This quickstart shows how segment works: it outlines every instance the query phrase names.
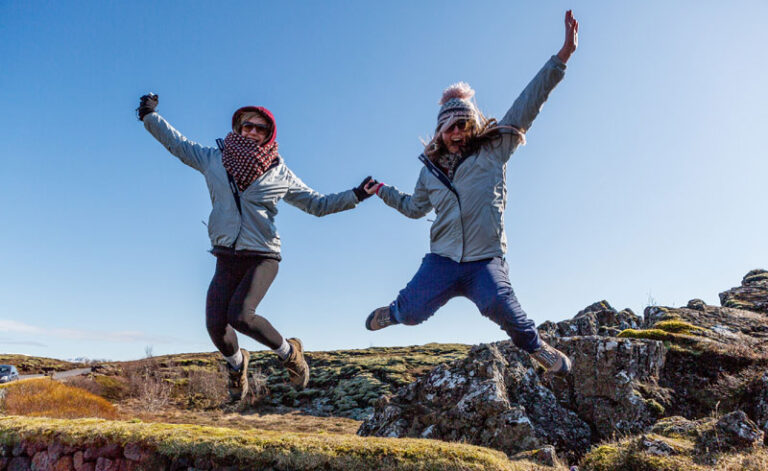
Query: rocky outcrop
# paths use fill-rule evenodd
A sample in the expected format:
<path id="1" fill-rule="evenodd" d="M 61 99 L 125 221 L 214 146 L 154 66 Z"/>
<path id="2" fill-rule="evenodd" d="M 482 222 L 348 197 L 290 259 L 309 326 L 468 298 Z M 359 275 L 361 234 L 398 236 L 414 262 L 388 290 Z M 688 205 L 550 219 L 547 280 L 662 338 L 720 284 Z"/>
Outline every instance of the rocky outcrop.
<path id="1" fill-rule="evenodd" d="M 714 425 L 704 428 L 697 438 L 696 445 L 699 450 L 703 452 L 708 452 L 715 451 L 719 452 L 753 448 L 762 445 L 764 438 L 764 432 L 758 428 L 756 424 L 751 420 L 747 416 L 744 412 L 739 410 L 725 415 L 718 420 Z"/>
<path id="2" fill-rule="evenodd" d="M 719 294 L 720 301 L 722 306 L 753 311 L 768 314 L 768 271 L 760 269 L 750 271 L 744 277 L 740 287 L 736 287 Z"/>
<path id="3" fill-rule="evenodd" d="M 642 434 L 661 428 L 692 431 L 701 446 L 708 446 L 708 433 L 742 435 L 746 447 L 763 438 L 768 428 L 768 373 L 768 317 L 761 309 L 768 304 L 768 272 L 757 270 L 746 275 L 742 287 L 726 292 L 724 306 L 710 306 L 700 299 L 693 299 L 683 308 L 652 306 L 645 309 L 642 318 L 628 309 L 617 311 L 606 301 L 597 302 L 580 311 L 571 320 L 544 323 L 538 328 L 544 339 L 569 355 L 573 362 L 573 372 L 565 379 L 544 377 L 526 355 L 508 342 L 473 347 L 467 358 L 439 366 L 429 374 L 379 402 L 372 417 L 364 422 L 358 434 L 400 437 L 427 437 L 466 442 L 499 449 L 511 456 L 523 450 L 541 449 L 545 445 L 554 445 L 561 455 L 580 455 L 589 445 L 615 437 L 639 434 L 631 447 L 647 456 L 677 454 L 667 442 Z M 710 423 L 712 412 L 740 410 L 747 413 L 726 414 L 719 424 Z M 738 447 L 737 436 L 726 446 Z M 674 415 L 682 416 L 670 422 L 663 418 Z"/>
<path id="4" fill-rule="evenodd" d="M 548 320 L 538 327 L 541 334 L 550 337 L 591 336 L 597 335 L 604 336 L 614 336 L 624 329 L 638 329 L 642 323 L 642 318 L 634 313 L 631 309 L 625 309 L 619 312 L 614 309 L 607 301 L 603 300 L 592 304 L 576 314 L 572 319 L 554 323 Z"/>
<path id="5" fill-rule="evenodd" d="M 566 381 L 553 381 L 551 386 L 561 404 L 576 412 L 580 418 L 591 425 L 595 440 L 610 438 L 616 434 L 629 434 L 642 432 L 666 412 L 659 401 L 665 394 L 656 384 L 664 364 L 666 349 L 661 341 L 598 337 L 568 337 L 558 339 L 553 344 L 573 359 L 573 372 Z"/>
<path id="6" fill-rule="evenodd" d="M 475 346 L 466 358 L 452 363 L 438 366 L 426 376 L 398 391 L 396 395 L 385 398 L 378 404 L 374 415 L 363 423 L 357 434 L 392 437 L 421 437 L 463 442 L 491 447 L 503 451 L 509 455 L 551 444 L 562 450 L 586 450 L 590 443 L 591 429 L 575 413 L 561 406 L 553 392 L 542 383 L 527 354 L 516 348 L 509 341 Z"/>
<path id="7" fill-rule="evenodd" d="M 706 305 L 693 300 L 685 308 L 674 308 L 654 306 L 645 309 L 644 329 L 633 334 L 653 336 L 664 335 L 663 340 L 669 342 L 672 347 L 666 356 L 665 366 L 659 378 L 659 384 L 670 392 L 670 401 L 665 405 L 669 414 L 690 417 L 704 417 L 716 409 L 727 410 L 741 409 L 748 411 L 758 407 L 751 405 L 760 395 L 746 393 L 748 386 L 760 376 L 768 364 L 768 318 L 762 314 L 746 310 Z"/>

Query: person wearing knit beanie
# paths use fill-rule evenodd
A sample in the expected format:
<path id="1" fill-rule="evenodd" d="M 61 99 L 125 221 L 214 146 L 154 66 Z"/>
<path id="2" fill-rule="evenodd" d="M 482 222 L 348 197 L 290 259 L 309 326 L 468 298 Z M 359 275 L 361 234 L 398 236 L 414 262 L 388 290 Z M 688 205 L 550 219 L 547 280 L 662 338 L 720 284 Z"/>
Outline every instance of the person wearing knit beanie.
<path id="1" fill-rule="evenodd" d="M 474 91 L 467 83 L 458 82 L 445 89 L 441 97 L 434 137 L 419 157 L 423 165 L 413 193 L 407 194 L 392 186 L 379 183 L 365 190 L 377 195 L 388 205 L 410 218 L 421 218 L 434 209 L 435 216 L 430 233 L 430 252 L 424 258 L 418 271 L 393 302 L 370 313 L 365 322 L 366 328 L 373 331 L 399 324 L 414 325 L 422 323 L 453 297 L 464 296 L 474 302 L 482 314 L 498 324 L 518 347 L 526 351 L 546 369 L 547 374 L 567 374 L 571 369 L 571 361 L 565 354 L 547 344 L 540 338 L 533 322 L 522 309 L 511 287 L 506 259 L 506 237 L 504 227 L 504 211 L 506 204 L 506 164 L 513 152 L 525 142 L 525 135 L 550 93 L 564 76 L 566 64 L 578 44 L 578 23 L 569 10 L 565 16 L 565 41 L 559 52 L 552 56 L 524 90 L 500 121 L 483 116 L 474 102 Z"/>

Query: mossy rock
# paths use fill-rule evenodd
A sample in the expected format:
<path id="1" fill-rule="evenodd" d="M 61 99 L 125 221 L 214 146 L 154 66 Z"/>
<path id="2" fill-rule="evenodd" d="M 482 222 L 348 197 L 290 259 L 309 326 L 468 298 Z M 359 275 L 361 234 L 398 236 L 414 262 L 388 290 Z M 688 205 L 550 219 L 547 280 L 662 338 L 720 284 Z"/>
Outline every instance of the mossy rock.
<path id="1" fill-rule="evenodd" d="M 657 329 L 672 333 L 695 334 L 707 330 L 684 321 L 676 319 L 670 319 L 657 322 L 652 326 L 653 329 Z"/>
<path id="2" fill-rule="evenodd" d="M 182 457 L 192 462 L 196 459 L 211 460 L 226 466 L 236 466 L 241 469 L 301 470 L 329 470 L 348 471 L 366 469 L 386 471 L 402 470 L 489 471 L 515 471 L 543 469 L 532 465 L 522 466 L 511 463 L 503 453 L 482 447 L 422 439 L 402 439 L 359 437 L 354 435 L 289 433 L 261 430 L 240 430 L 192 425 L 134 423 L 93 419 L 57 420 L 44 418 L 0 417 L 0 445 L 13 446 L 23 440 L 32 441 L 60 442 L 66 445 L 97 446 L 113 443 L 123 446 L 133 443 L 173 460 Z"/>

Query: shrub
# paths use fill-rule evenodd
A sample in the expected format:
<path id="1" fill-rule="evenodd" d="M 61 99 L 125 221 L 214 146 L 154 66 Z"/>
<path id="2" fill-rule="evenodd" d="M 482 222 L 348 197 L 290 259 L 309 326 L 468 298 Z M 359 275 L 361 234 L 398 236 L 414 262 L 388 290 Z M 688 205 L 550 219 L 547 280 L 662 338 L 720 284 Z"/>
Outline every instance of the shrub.
<path id="1" fill-rule="evenodd" d="M 227 399 L 226 377 L 218 372 L 207 369 L 194 367 L 188 369 L 186 387 L 186 400 L 188 407 L 207 409 L 217 407 Z"/>
<path id="2" fill-rule="evenodd" d="M 127 379 L 127 383 L 128 395 L 136 398 L 141 409 L 151 412 L 160 410 L 168 406 L 171 401 L 171 396 L 173 384 L 167 381 L 157 373 L 158 369 L 156 363 L 151 359 L 148 361 L 126 367 L 125 371 Z"/>
<path id="3" fill-rule="evenodd" d="M 83 389 L 66 385 L 51 379 L 41 379 L 22 381 L 9 386 L 6 391 L 4 405 L 5 413 L 12 415 L 41 416 L 56 418 L 81 418 L 86 417 L 117 418 L 117 412 L 115 408 L 110 402 Z"/>

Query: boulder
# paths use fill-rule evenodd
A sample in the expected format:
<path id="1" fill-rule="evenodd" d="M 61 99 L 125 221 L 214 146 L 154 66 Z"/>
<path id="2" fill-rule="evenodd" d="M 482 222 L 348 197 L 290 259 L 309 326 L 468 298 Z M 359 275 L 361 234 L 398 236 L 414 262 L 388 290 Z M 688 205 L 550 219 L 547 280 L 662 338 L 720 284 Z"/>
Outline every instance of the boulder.
<path id="1" fill-rule="evenodd" d="M 756 424 L 748 418 L 746 414 L 742 411 L 735 411 L 721 417 L 713 426 L 705 427 L 701 432 L 697 440 L 696 445 L 697 449 L 703 452 L 710 452 L 717 451 L 721 452 L 739 450 L 752 448 L 762 445 L 764 438 L 764 432 L 758 428 Z"/>
<path id="2" fill-rule="evenodd" d="M 660 402 L 661 390 L 656 384 L 664 365 L 666 350 L 662 342 L 651 340 L 590 336 L 557 339 L 554 345 L 568 355 L 573 361 L 573 371 L 566 381 L 553 381 L 551 385 L 561 404 L 576 412 L 580 418 L 590 424 L 598 439 L 609 438 L 617 433 L 628 434 L 642 432 L 664 414 L 664 408 Z"/>
<path id="3" fill-rule="evenodd" d="M 379 401 L 372 417 L 364 421 L 357 434 L 392 437 L 419 437 L 464 442 L 498 449 L 511 456 L 522 451 L 540 448 L 548 443 L 562 450 L 583 452 L 590 445 L 590 427 L 573 412 L 561 406 L 552 391 L 543 385 L 528 355 L 507 341 L 490 344 L 482 344 L 473 348 L 465 359 L 438 366 L 425 376 L 398 391 L 395 395 Z"/>
<path id="4" fill-rule="evenodd" d="M 642 324 L 642 319 L 628 308 L 618 312 L 604 300 L 593 304 L 580 311 L 571 319 L 554 323 L 549 320 L 538 327 L 539 331 L 547 338 L 560 337 L 601 335 L 602 336 L 614 336 L 622 330 L 630 328 L 637 328 Z"/>
<path id="5" fill-rule="evenodd" d="M 722 306 L 740 309 L 744 309 L 764 314 L 768 314 L 768 271 L 761 269 L 757 269 L 749 272 L 744 276 L 740 287 L 736 287 L 719 294 L 720 301 Z"/>

